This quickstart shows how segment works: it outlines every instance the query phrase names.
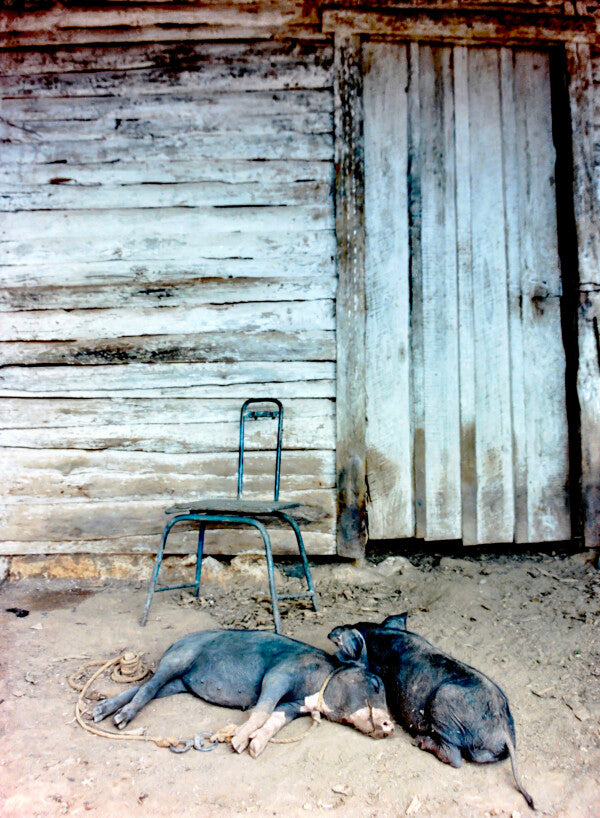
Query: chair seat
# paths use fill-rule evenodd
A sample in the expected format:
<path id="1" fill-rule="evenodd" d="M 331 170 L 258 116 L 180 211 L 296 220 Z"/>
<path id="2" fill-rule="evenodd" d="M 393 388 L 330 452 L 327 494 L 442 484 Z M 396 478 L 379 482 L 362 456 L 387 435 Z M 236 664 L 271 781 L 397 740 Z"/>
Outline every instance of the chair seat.
<path id="1" fill-rule="evenodd" d="M 225 499 L 206 498 L 194 501 L 188 504 L 179 504 L 172 506 L 166 510 L 165 514 L 221 514 L 245 516 L 268 515 L 281 511 L 287 511 L 298 508 L 302 505 L 297 502 L 292 502 L 268 500 L 241 500 L 235 499 L 231 500 Z"/>

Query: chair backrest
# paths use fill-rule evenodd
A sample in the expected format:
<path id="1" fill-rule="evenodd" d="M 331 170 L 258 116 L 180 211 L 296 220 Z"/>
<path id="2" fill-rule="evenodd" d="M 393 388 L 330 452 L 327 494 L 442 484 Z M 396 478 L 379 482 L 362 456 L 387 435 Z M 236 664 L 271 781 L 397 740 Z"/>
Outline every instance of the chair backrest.
<path id="1" fill-rule="evenodd" d="M 239 449 L 238 480 L 237 497 L 241 500 L 243 489 L 243 475 L 245 428 L 246 420 L 258 420 L 262 418 L 278 419 L 276 456 L 275 467 L 274 500 L 278 501 L 279 496 L 283 419 L 283 405 L 278 399 L 268 398 L 253 398 L 245 401 L 242 406 L 240 416 Z M 277 409 L 248 409 L 251 404 L 275 404 Z"/>

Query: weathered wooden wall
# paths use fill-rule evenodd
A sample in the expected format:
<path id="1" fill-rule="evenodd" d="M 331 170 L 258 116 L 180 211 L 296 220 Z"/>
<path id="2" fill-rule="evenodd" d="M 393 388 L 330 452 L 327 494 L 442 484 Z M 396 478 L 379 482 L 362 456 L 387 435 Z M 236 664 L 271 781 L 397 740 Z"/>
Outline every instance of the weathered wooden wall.
<path id="1" fill-rule="evenodd" d="M 228 496 L 234 492 L 237 409 L 245 396 L 270 393 L 283 397 L 286 408 L 282 494 L 313 501 L 324 514 L 305 534 L 309 551 L 328 554 L 335 550 L 336 472 L 341 476 L 338 498 L 350 515 L 341 519 L 355 535 L 347 553 L 360 553 L 364 542 L 364 419 L 351 416 L 365 393 L 353 395 L 349 378 L 361 351 L 345 349 L 342 380 L 335 381 L 335 252 L 345 276 L 353 262 L 349 243 L 346 270 L 334 237 L 333 42 L 359 41 L 354 28 L 344 29 L 344 10 L 404 10 L 394 19 L 373 13 L 362 19 L 365 27 L 433 31 L 426 10 L 434 7 L 435 38 L 505 38 L 511 10 L 535 14 L 517 21 L 522 36 L 564 30 L 589 38 L 599 4 L 554 0 L 504 2 L 428 0 L 413 3 L 304 0 L 205 0 L 201 3 L 110 1 L 96 6 L 49 0 L 7 0 L 0 16 L 0 83 L 5 93 L 0 114 L 1 291 L 0 298 L 0 436 L 5 507 L 0 520 L 0 553 L 151 553 L 155 548 L 165 505 L 210 491 Z M 358 267 L 353 281 L 344 280 L 344 307 L 363 316 L 347 333 L 350 344 L 364 336 L 365 305 L 352 285 L 363 275 Z M 270 460 L 256 452 L 248 458 L 252 491 L 270 491 Z M 344 214 L 347 243 L 361 232 L 362 191 L 348 178 L 354 210 Z M 252 535 L 222 532 L 207 547 L 228 553 L 259 542 Z M 343 442 L 335 465 L 335 392 L 352 398 L 337 423 Z M 355 171 L 360 172 L 360 117 L 347 126 L 356 135 Z M 463 10 L 495 8 L 491 16 L 464 17 Z M 275 533 L 275 548 L 286 551 L 292 543 Z M 193 541 L 183 536 L 176 547 L 187 552 Z M 587 314 L 597 340 L 597 319 Z M 250 447 L 267 443 L 263 433 Z"/>
<path id="2" fill-rule="evenodd" d="M 306 501 L 320 508 L 320 519 L 306 530 L 307 550 L 323 554 L 334 551 L 334 358 L 335 249 L 332 190 L 332 49 L 325 44 L 214 43 L 127 45 L 116 48 L 87 47 L 1 54 L 2 113 L 0 335 L 0 436 L 5 507 L 2 516 L 0 553 L 137 553 L 155 550 L 167 505 L 208 493 L 234 497 L 239 406 L 247 396 L 281 397 L 286 409 L 281 497 Z M 246 465 L 251 493 L 272 491 L 273 458 L 252 453 Z M 207 549 L 228 553 L 260 543 L 254 533 L 217 532 L 207 539 Z M 249 425 L 249 448 L 274 448 L 274 423 Z M 295 541 L 276 531 L 274 548 L 285 552 Z M 183 535 L 177 546 L 186 551 L 191 541 Z"/>

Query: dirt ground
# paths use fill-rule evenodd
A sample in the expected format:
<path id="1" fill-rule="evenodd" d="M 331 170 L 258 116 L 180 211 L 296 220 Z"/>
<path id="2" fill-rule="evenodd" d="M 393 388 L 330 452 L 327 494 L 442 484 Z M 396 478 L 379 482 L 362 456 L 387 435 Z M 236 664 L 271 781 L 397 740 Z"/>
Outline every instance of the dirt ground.
<path id="1" fill-rule="evenodd" d="M 143 652 L 146 662 L 155 665 L 163 650 L 184 633 L 209 627 L 272 627 L 263 564 L 256 558 L 238 558 L 230 565 L 209 559 L 199 603 L 185 590 L 156 595 L 146 629 L 138 627 L 145 594 L 142 584 L 95 586 L 34 579 L 5 583 L 0 589 L 1 652 L 0 657 L 0 816 L 207 816 L 336 814 L 340 816 L 524 816 L 532 814 L 514 786 L 508 762 L 450 768 L 414 746 L 400 727 L 392 738 L 376 741 L 346 726 L 323 722 L 298 743 L 268 746 L 259 759 L 236 755 L 227 744 L 219 745 L 214 752 L 177 755 L 143 741 L 111 741 L 85 733 L 73 720 L 76 695 L 66 680 L 86 659 L 109 658 L 128 648 Z M 531 554 L 510 557 L 487 554 L 459 559 L 429 555 L 375 559 L 359 565 L 323 564 L 313 567 L 322 610 L 316 615 L 303 603 L 287 603 L 283 617 L 284 633 L 328 649 L 327 632 L 335 625 L 409 610 L 409 627 L 442 648 L 491 676 L 508 695 L 516 725 L 518 762 L 524 783 L 534 798 L 540 815 L 591 818 L 600 816 L 600 573 L 584 555 Z M 245 719 L 243 713 L 210 706 L 188 694 L 152 701 L 129 727 L 138 733 L 185 736 Z M 299 588 L 293 567 L 278 568 L 280 585 Z M 303 732 L 309 721 L 301 718 L 281 732 L 288 737 Z M 104 681 L 96 689 L 107 694 L 118 686 Z M 13 606 L 30 611 L 22 618 L 5 610 Z"/>

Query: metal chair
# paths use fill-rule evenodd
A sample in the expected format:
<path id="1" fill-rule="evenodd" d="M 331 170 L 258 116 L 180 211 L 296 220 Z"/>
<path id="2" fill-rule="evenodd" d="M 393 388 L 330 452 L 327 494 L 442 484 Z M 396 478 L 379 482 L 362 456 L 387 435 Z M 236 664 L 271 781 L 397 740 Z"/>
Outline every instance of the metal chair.
<path id="1" fill-rule="evenodd" d="M 185 588 L 194 587 L 195 596 L 199 597 L 205 531 L 208 523 L 254 526 L 261 534 L 264 542 L 275 630 L 278 634 L 281 626 L 279 600 L 309 598 L 317 611 L 317 597 L 313 584 L 303 540 L 298 524 L 288 512 L 300 507 L 301 503 L 280 501 L 279 495 L 283 421 L 283 406 L 278 399 L 247 399 L 241 407 L 239 438 L 239 456 L 237 478 L 237 500 L 202 499 L 187 505 L 175 505 L 166 510 L 165 514 L 176 514 L 165 527 L 156 557 L 141 623 L 145 626 L 154 593 Z M 278 419 L 275 470 L 274 496 L 272 501 L 251 501 L 242 499 L 243 487 L 245 427 L 246 422 L 263 418 Z M 175 525 L 184 521 L 199 522 L 195 583 L 156 587 L 160 568 L 169 534 Z M 295 533 L 308 591 L 292 594 L 278 594 L 276 586 L 271 542 L 265 524 L 269 519 L 282 521 L 290 526 Z M 275 404 L 277 409 L 248 409 L 251 404 Z"/>

